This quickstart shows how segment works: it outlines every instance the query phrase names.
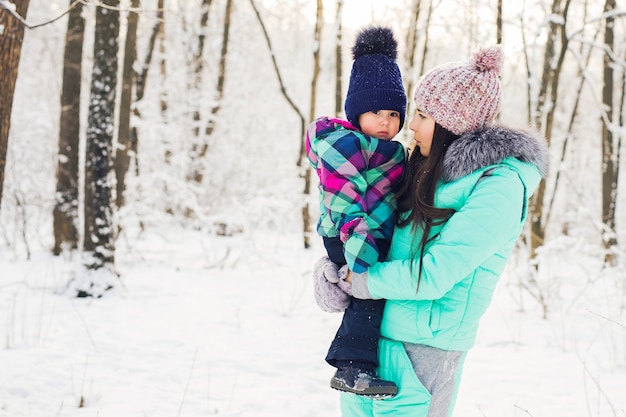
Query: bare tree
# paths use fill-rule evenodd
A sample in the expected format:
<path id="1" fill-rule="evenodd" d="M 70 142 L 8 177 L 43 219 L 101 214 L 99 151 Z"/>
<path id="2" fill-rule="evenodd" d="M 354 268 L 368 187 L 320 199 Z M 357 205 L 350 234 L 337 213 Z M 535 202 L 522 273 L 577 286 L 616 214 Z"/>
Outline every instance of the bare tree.
<path id="1" fill-rule="evenodd" d="M 167 116 L 168 102 L 168 92 L 166 87 L 167 83 L 167 72 L 166 39 L 165 26 L 164 0 L 159 0 L 159 7 L 157 11 L 157 17 L 162 20 L 162 24 L 158 26 L 159 32 L 156 34 L 159 48 L 159 67 L 163 84 L 160 90 L 160 101 L 161 113 L 164 118 Z"/>
<path id="2" fill-rule="evenodd" d="M 262 30 L 270 53 L 274 69 L 277 76 L 282 94 L 291 107 L 298 116 L 301 123 L 301 128 L 298 136 L 301 146 L 297 162 L 297 166 L 302 166 L 305 152 L 303 140 L 305 129 L 305 118 L 302 111 L 298 107 L 288 93 L 282 79 L 278 64 L 276 60 L 271 41 L 263 20 L 255 3 L 254 0 L 249 0 Z M 309 240 L 310 228 L 310 216 L 308 204 L 305 204 L 302 210 L 303 224 L 303 239 L 304 247 L 307 248 L 310 246 Z M 307 171 L 305 178 L 305 184 L 304 191 L 305 195 L 310 194 L 310 176 Z M 318 9 L 321 7 L 321 0 L 318 0 Z M 318 22 L 320 21 L 320 13 L 318 10 Z"/>
<path id="3" fill-rule="evenodd" d="M 412 92 L 415 80 L 422 74 L 417 74 L 415 69 L 416 65 L 415 58 L 417 54 L 419 33 L 419 23 L 422 5 L 422 0 L 413 0 L 411 10 L 409 23 L 405 41 L 406 47 L 406 54 L 405 59 L 406 65 L 405 74 L 410 75 L 404 78 L 407 84 L 406 89 L 407 92 Z M 407 105 L 407 115 L 411 112 L 411 99 Z"/>
<path id="4" fill-rule="evenodd" d="M 85 176 L 85 234 L 83 246 L 86 257 L 85 268 L 97 270 L 106 267 L 111 268 L 114 262 L 113 220 L 111 203 L 112 181 L 112 145 L 113 141 L 118 60 L 119 13 L 116 9 L 119 5 L 119 0 L 104 0 L 102 6 L 97 7 L 94 41 L 94 57 L 86 139 Z"/>
<path id="5" fill-rule="evenodd" d="M 432 17 L 433 11 L 436 6 L 434 5 L 432 0 L 429 0 L 428 10 L 424 26 L 423 41 L 423 47 L 421 61 L 421 65 L 419 73 L 420 76 L 425 73 L 426 58 L 428 54 L 429 39 L 430 29 L 430 24 Z M 436 3 L 440 5 L 440 2 Z"/>
<path id="6" fill-rule="evenodd" d="M 224 94 L 226 74 L 226 63 L 228 52 L 229 39 L 233 0 L 226 0 L 222 38 L 222 44 L 220 53 L 219 66 L 217 78 L 215 104 L 212 108 L 209 117 L 204 133 L 204 138 L 198 138 L 192 149 L 191 162 L 192 170 L 190 178 L 199 183 L 202 182 L 203 174 L 200 160 L 205 157 L 209 147 L 209 139 L 215 128 L 216 118 L 221 108 Z"/>
<path id="7" fill-rule="evenodd" d="M 159 36 L 163 31 L 164 19 L 163 11 L 164 7 L 164 0 L 158 0 L 157 6 L 156 19 L 151 32 L 148 43 L 145 57 L 139 69 L 135 75 L 135 93 L 133 111 L 133 115 L 137 118 L 141 118 L 141 113 L 138 105 L 144 98 L 146 83 L 153 56 L 156 43 Z M 135 157 L 135 163 L 136 175 L 139 175 L 139 163 L 138 152 L 139 133 L 137 127 L 133 125 L 130 132 L 130 149 Z"/>
<path id="8" fill-rule="evenodd" d="M 315 107 L 317 99 L 317 84 L 320 72 L 320 60 L 321 38 L 323 23 L 323 0 L 317 0 L 317 6 L 316 21 L 313 36 L 314 44 L 313 53 L 313 71 L 311 81 L 308 121 L 312 121 L 316 112 Z M 306 158 L 306 152 L 303 141 L 301 141 L 299 164 L 300 167 Z M 310 184 L 309 175 L 310 169 L 307 164 L 307 173 L 305 183 L 305 194 L 310 194 Z M 308 247 L 307 240 L 305 236 L 305 247 Z"/>
<path id="9" fill-rule="evenodd" d="M 53 252 L 57 256 L 65 249 L 77 249 L 79 240 L 78 223 L 79 176 L 80 97 L 81 93 L 82 55 L 85 22 L 82 13 L 82 3 L 71 9 L 69 14 L 65 42 L 61 104 L 60 126 L 58 148 L 58 161 L 56 175 L 56 202 L 53 212 L 54 245 Z"/>
<path id="10" fill-rule="evenodd" d="M 10 126 L 11 113 L 21 51 L 22 42 L 24 37 L 24 26 L 18 17 L 21 16 L 25 20 L 30 0 L 14 0 L 13 3 L 15 7 L 14 11 L 6 10 L 0 4 L 0 74 L 3 74 L 0 78 L 0 203 L 2 200 L 2 195 Z"/>
<path id="11" fill-rule="evenodd" d="M 313 61 L 313 73 L 311 83 L 310 107 L 309 116 L 309 121 L 312 121 L 315 115 L 315 106 L 317 94 L 317 83 L 320 71 L 320 55 L 321 35 L 323 23 L 323 0 L 317 0 L 317 8 L 316 23 L 314 31 L 314 43 L 315 47 L 313 51 L 314 60 Z M 303 233 L 303 245 L 305 249 L 310 247 L 311 222 L 312 221 L 308 202 L 305 202 L 302 209 Z M 304 174 L 304 195 L 310 195 L 311 191 L 311 176 L 312 172 L 310 164 L 306 164 L 306 168 Z M 300 162 L 306 157 L 303 140 L 301 141 L 301 145 Z"/>
<path id="12" fill-rule="evenodd" d="M 335 116 L 339 116 L 343 110 L 343 61 L 342 32 L 343 32 L 342 17 L 344 2 L 343 0 L 337 0 L 336 16 L 335 19 L 336 24 L 335 31 L 335 56 L 336 64 L 335 93 Z"/>
<path id="13" fill-rule="evenodd" d="M 136 44 L 137 38 L 138 16 L 138 9 L 140 6 L 140 0 L 131 0 L 130 9 L 127 16 L 127 25 L 122 72 L 122 84 L 120 94 L 119 125 L 118 128 L 117 145 L 115 148 L 115 163 L 114 161 L 116 184 L 116 208 L 121 208 L 125 203 L 124 195 L 126 186 L 125 180 L 130 164 L 131 133 L 130 126 L 130 119 L 133 95 L 133 88 L 136 83 L 136 76 L 133 66 L 137 58 Z"/>
<path id="14" fill-rule="evenodd" d="M 225 13 L 222 37 L 222 42 L 220 54 L 219 67 L 216 88 L 217 97 L 216 98 L 216 105 L 211 110 L 210 116 L 205 130 L 205 134 L 207 137 L 211 136 L 214 130 L 216 121 L 216 116 L 221 108 L 225 85 L 226 69 L 226 61 L 228 54 L 229 36 L 231 24 L 231 19 L 233 7 L 233 0 L 227 0 Z"/>
<path id="15" fill-rule="evenodd" d="M 603 76 L 604 82 L 602 94 L 602 100 L 605 110 L 602 121 L 602 222 L 604 226 L 603 243 L 606 250 L 605 263 L 614 266 L 617 260 L 615 251 L 611 251 L 617 244 L 617 237 L 615 229 L 615 212 L 617 197 L 617 190 L 619 167 L 619 147 L 615 145 L 615 135 L 613 131 L 613 124 L 615 109 L 614 102 L 614 73 L 615 59 L 612 55 L 615 46 L 614 33 L 614 24 L 615 20 L 611 13 L 616 7 L 616 0 L 606 0 L 604 10 L 606 16 L 604 38 L 604 45 L 607 51 L 604 55 L 604 61 Z"/>
<path id="16" fill-rule="evenodd" d="M 497 0 L 496 15 L 496 44 L 502 44 L 503 22 L 503 4 L 502 0 Z"/>
<path id="17" fill-rule="evenodd" d="M 533 94 L 532 87 L 533 83 L 531 82 L 533 74 L 529 54 L 529 47 L 528 42 L 524 28 L 526 27 L 526 23 L 524 13 L 521 13 L 519 18 L 520 18 L 521 37 L 522 43 L 522 49 L 524 56 L 524 61 L 526 68 L 526 92 L 527 122 L 530 127 L 533 123 L 533 113 L 532 109 L 533 103 Z"/>
<path id="18" fill-rule="evenodd" d="M 568 46 L 568 39 L 566 31 L 567 17 L 571 0 L 557 0 L 553 0 L 551 11 L 553 16 L 549 21 L 549 31 L 544 52 L 543 67 L 535 109 L 532 113 L 531 119 L 537 129 L 543 133 L 547 141 L 548 146 L 550 146 L 555 112 L 557 108 L 559 82 L 565 56 Z M 545 219 L 544 201 L 546 185 L 543 180 L 531 199 L 529 208 L 530 216 L 530 256 L 533 261 L 536 257 L 538 248 L 544 244 L 546 226 Z M 554 18 L 559 15 L 559 19 Z"/>
<path id="19" fill-rule="evenodd" d="M 202 73 L 204 66 L 204 61 L 203 56 L 206 37 L 206 31 L 208 24 L 210 7 L 213 0 L 202 0 L 200 19 L 200 26 L 198 38 L 198 45 L 193 58 L 194 63 L 193 68 L 194 72 L 192 75 L 193 82 L 192 89 L 197 92 L 201 87 L 202 83 Z M 195 137 L 200 136 L 200 123 L 201 115 L 199 107 L 201 103 L 197 103 L 193 113 L 193 132 Z"/>
<path id="20" fill-rule="evenodd" d="M 291 107 L 298 116 L 301 123 L 301 128 L 299 137 L 301 140 L 304 136 L 305 126 L 305 118 L 302 111 L 298 107 L 287 91 L 276 59 L 271 40 L 266 27 L 254 0 L 249 0 L 250 3 L 254 11 L 262 31 L 272 59 L 274 70 L 279 82 L 281 93 Z M 304 153 L 303 147 L 301 147 L 298 157 L 297 165 L 301 166 Z"/>
<path id="21" fill-rule="evenodd" d="M 560 154 L 559 162 L 557 166 L 561 165 L 565 160 L 567 153 L 568 145 L 574 134 L 575 124 L 578 114 L 578 110 L 582 100 L 582 91 L 585 84 L 586 78 L 583 74 L 589 66 L 594 48 L 589 46 L 584 60 L 579 65 L 579 70 L 577 74 L 579 82 L 577 88 L 575 89 L 576 93 L 575 98 L 569 119 L 568 125 Z M 550 198 L 550 201 L 545 208 L 546 214 L 544 224 L 550 224 L 550 223 L 557 191 L 561 184 L 561 170 L 557 170 L 554 174 L 554 189 Z M 591 43 L 591 45 L 595 44 L 601 28 L 599 26 Z M 584 51 L 581 49 L 579 53 L 583 55 Z"/>

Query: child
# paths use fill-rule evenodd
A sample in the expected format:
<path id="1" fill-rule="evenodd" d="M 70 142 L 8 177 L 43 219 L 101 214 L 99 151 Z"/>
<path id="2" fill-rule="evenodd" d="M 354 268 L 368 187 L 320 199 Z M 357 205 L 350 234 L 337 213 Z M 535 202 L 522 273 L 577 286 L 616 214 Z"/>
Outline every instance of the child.
<path id="1" fill-rule="evenodd" d="M 381 27 L 370 27 L 360 32 L 352 49 L 354 61 L 344 108 L 348 121 L 326 117 L 318 118 L 309 126 L 306 137 L 307 155 L 319 178 L 320 205 L 321 214 L 316 231 L 322 236 L 330 260 L 339 266 L 346 265 L 352 271 L 359 273 L 386 257 L 396 218 L 392 189 L 400 182 L 406 157 L 406 153 L 401 143 L 391 140 L 398 134 L 404 122 L 406 107 L 406 97 L 399 69 L 395 61 L 397 54 L 397 43 L 391 30 Z M 340 327 L 325 360 L 338 369 L 329 383 L 334 389 L 377 398 L 389 398 L 397 394 L 396 383 L 378 378 L 376 372 L 378 364 L 378 341 L 380 334 L 380 326 L 385 300 L 367 300 L 349 299 Z"/>

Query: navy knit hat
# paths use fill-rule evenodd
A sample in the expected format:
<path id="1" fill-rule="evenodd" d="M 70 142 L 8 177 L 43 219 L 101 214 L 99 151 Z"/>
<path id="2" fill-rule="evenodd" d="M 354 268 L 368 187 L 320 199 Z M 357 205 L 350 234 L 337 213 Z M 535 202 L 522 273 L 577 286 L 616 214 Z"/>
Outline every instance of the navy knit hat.
<path id="1" fill-rule="evenodd" d="M 384 27 L 369 27 L 360 32 L 352 49 L 354 61 L 352 68 L 349 85 L 344 107 L 347 119 L 353 125 L 359 127 L 358 120 L 360 115 L 368 111 L 383 110 L 394 110 L 400 112 L 400 130 L 403 126 L 406 110 L 406 96 L 399 68 L 395 61 L 397 54 L 397 43 L 391 30 Z"/>

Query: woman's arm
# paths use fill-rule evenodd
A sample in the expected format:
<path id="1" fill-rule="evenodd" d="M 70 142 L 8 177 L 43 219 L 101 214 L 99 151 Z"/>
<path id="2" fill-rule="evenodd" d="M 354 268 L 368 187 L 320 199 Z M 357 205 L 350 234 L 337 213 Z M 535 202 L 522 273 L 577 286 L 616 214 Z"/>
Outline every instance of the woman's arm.
<path id="1" fill-rule="evenodd" d="M 356 288 L 364 283 L 356 280 L 365 280 L 367 289 L 373 298 L 380 298 L 400 300 L 432 300 L 441 298 L 456 284 L 471 273 L 521 231 L 526 198 L 524 185 L 515 170 L 504 168 L 494 170 L 492 174 L 481 179 L 464 204 L 444 225 L 435 241 L 429 246 L 424 254 L 422 272 L 418 291 L 419 260 L 397 260 L 379 263 L 369 268 L 367 274 L 363 276 L 354 275 L 350 277 L 353 281 L 353 291 L 356 297 L 362 296 Z"/>

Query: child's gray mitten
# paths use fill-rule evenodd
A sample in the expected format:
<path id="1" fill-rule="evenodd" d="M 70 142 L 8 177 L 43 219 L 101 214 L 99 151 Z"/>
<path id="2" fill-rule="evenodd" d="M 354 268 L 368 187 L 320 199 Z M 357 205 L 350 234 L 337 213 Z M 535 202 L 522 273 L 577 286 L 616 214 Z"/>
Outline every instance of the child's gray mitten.
<path id="1" fill-rule="evenodd" d="M 347 274 L 347 268 L 343 267 L 340 271 L 336 264 L 327 257 L 323 257 L 315 263 L 313 274 L 314 282 L 314 296 L 317 304 L 324 312 L 343 312 L 350 305 L 351 297 L 341 288 L 344 287 L 349 290 L 350 285 L 343 280 Z"/>

